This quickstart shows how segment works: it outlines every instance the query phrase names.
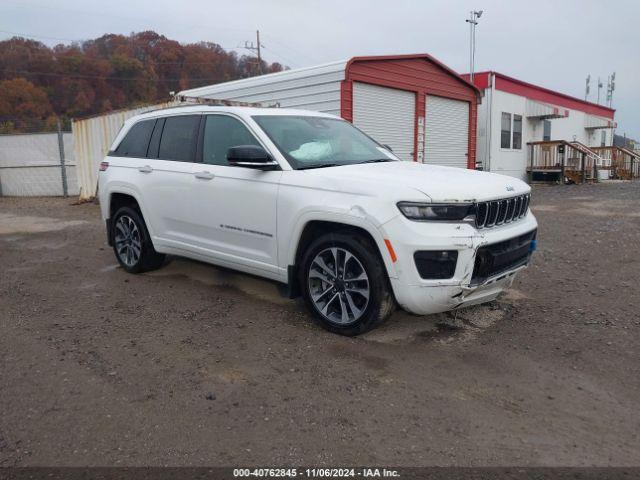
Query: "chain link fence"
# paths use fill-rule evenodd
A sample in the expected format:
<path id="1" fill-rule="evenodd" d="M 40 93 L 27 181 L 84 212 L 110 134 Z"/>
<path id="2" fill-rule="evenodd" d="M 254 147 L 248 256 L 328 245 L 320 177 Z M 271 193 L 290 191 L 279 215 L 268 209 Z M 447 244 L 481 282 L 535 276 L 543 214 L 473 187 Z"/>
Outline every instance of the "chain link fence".
<path id="1" fill-rule="evenodd" d="M 74 156 L 73 137 L 70 132 L 63 132 L 60 127 L 57 132 L 8 134 L 0 136 L 0 196 L 61 196 L 78 195 L 78 183 L 76 177 L 76 164 Z"/>

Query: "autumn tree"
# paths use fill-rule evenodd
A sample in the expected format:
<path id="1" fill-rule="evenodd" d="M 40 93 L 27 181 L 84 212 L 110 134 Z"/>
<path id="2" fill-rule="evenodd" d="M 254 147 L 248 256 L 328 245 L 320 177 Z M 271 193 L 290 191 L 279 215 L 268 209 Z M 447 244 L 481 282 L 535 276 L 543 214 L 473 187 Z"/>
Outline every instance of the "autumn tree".
<path id="1" fill-rule="evenodd" d="M 202 42 L 183 45 L 151 30 L 128 35 L 107 34 L 98 38 L 77 43 L 57 45 L 51 48 L 37 41 L 17 37 L 0 42 L 0 80 L 3 84 L 1 113 L 5 122 L 10 118 L 19 120 L 11 128 L 24 128 L 26 118 L 45 121 L 56 116 L 66 119 L 105 113 L 111 110 L 166 100 L 171 92 L 267 73 L 280 71 L 285 68 L 278 63 L 263 62 L 258 66 L 256 58 L 224 50 L 218 43 Z M 10 98 L 9 90 L 16 98 Z"/>

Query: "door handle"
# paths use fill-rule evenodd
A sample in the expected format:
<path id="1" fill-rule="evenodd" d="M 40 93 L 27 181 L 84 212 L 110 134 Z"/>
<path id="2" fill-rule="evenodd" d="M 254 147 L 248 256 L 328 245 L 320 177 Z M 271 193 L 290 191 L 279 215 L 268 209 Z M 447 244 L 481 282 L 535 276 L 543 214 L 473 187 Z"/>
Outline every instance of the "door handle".
<path id="1" fill-rule="evenodd" d="M 147 165 L 140 167 L 138 169 L 139 172 L 144 173 L 150 173 L 154 170 L 153 169 L 151 166 Z"/>
<path id="2" fill-rule="evenodd" d="M 197 172 L 194 174 L 196 178 L 206 180 L 210 180 L 214 178 L 214 174 L 211 173 L 207 171 L 203 171 L 201 172 Z"/>

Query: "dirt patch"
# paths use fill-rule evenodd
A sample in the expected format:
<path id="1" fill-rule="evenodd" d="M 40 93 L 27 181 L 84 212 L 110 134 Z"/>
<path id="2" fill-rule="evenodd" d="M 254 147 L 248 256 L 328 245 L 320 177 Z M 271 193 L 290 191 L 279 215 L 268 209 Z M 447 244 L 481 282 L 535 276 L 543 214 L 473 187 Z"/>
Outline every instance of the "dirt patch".
<path id="1" fill-rule="evenodd" d="M 344 338 L 322 331 L 299 304 L 280 297 L 275 284 L 191 261 L 175 260 L 153 275 L 128 275 L 120 268 L 105 241 L 104 225 L 95 204 L 70 205 L 71 199 L 0 199 L 1 225 L 32 225 L 0 235 L 0 347 L 0 466 L 171 465 L 401 465 L 457 465 L 630 466 L 640 464 L 640 386 L 636 380 L 640 367 L 640 298 L 633 288 L 640 280 L 640 219 L 628 212 L 640 212 L 640 184 L 627 182 L 613 185 L 534 187 L 533 208 L 539 222 L 539 248 L 530 267 L 517 277 L 511 289 L 496 302 L 441 315 L 416 317 L 399 312 L 379 329 L 357 338 Z M 592 205 L 603 216 L 585 213 Z"/>
<path id="2" fill-rule="evenodd" d="M 4 235 L 20 233 L 37 233 L 57 231 L 71 227 L 81 225 L 87 222 L 81 220 L 69 220 L 63 221 L 57 218 L 33 216 L 24 216 L 7 213 L 0 213 L 0 235 Z"/>

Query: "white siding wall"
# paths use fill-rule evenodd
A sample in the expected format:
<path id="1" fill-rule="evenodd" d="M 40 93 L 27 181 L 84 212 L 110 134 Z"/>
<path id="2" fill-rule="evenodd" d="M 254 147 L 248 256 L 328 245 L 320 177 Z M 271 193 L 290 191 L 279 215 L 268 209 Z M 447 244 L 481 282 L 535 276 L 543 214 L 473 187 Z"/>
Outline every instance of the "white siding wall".
<path id="1" fill-rule="evenodd" d="M 525 180 L 528 155 L 526 142 L 543 141 L 543 120 L 529 119 L 525 117 L 526 98 L 521 96 L 497 90 L 491 92 L 489 88 L 484 91 L 483 103 L 478 111 L 478 145 L 477 154 L 487 170 L 497 173 L 513 176 Z M 580 111 L 569 109 L 569 117 L 563 118 L 551 119 L 551 140 L 562 140 L 571 141 L 576 140 L 588 146 L 600 146 L 601 132 L 606 131 L 606 145 L 611 145 L 613 135 L 612 129 L 598 130 L 585 130 L 586 113 Z M 501 112 L 523 115 L 523 122 L 522 149 L 518 150 L 501 148 Z M 485 137 L 480 133 L 485 125 Z M 490 143 L 490 148 L 485 144 Z"/>
<path id="2" fill-rule="evenodd" d="M 188 90 L 180 92 L 180 96 L 230 100 L 242 102 L 261 103 L 266 106 L 277 105 L 283 108 L 295 108 L 312 110 L 340 116 L 340 91 L 341 83 L 345 76 L 346 60 L 318 66 L 275 73 Z"/>

